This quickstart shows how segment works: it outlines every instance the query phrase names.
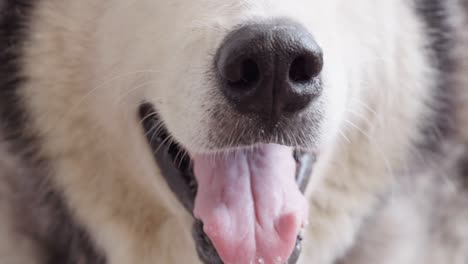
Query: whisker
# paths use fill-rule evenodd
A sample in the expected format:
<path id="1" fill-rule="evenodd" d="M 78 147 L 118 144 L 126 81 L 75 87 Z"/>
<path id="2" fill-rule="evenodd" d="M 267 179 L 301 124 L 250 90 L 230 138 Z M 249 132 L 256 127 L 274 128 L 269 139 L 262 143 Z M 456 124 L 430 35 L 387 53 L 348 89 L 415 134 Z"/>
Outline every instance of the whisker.
<path id="1" fill-rule="evenodd" d="M 122 95 L 122 96 L 117 99 L 114 103 L 114 104 L 118 104 L 122 102 L 125 98 L 126 97 L 130 95 L 132 93 L 148 85 L 150 85 L 156 83 L 156 81 L 154 80 L 152 81 L 144 82 L 131 88 L 131 89 L 126 90 Z"/>
<path id="2" fill-rule="evenodd" d="M 165 145 L 167 143 L 172 141 L 172 136 L 168 135 L 167 138 L 165 138 L 153 152 L 154 155 L 157 154 L 161 147 Z"/>
<path id="3" fill-rule="evenodd" d="M 362 106 L 374 115 L 377 116 L 379 116 L 376 111 L 367 104 L 360 100 L 356 98 L 352 100 L 354 101 L 361 105 Z"/>
<path id="4" fill-rule="evenodd" d="M 77 111 L 80 106 L 95 93 L 100 90 L 105 89 L 109 89 L 114 88 L 106 85 L 114 81 L 118 80 L 122 78 L 128 78 L 137 74 L 145 74 L 143 73 L 152 74 L 163 74 L 162 72 L 153 70 L 137 70 L 139 71 L 134 71 L 123 74 L 116 75 L 112 75 L 112 77 L 101 82 L 97 85 L 85 93 L 76 103 L 72 104 L 70 108 L 58 119 L 55 125 L 50 126 L 50 130 L 54 129 L 57 125 L 61 123 L 70 116 L 76 111 Z M 45 132 L 48 133 L 49 131 Z"/>
<path id="5" fill-rule="evenodd" d="M 151 112 L 153 113 L 148 114 L 141 119 L 140 121 L 140 125 L 144 123 L 147 119 L 153 117 L 157 117 L 157 113 L 155 112 Z"/>
<path id="6" fill-rule="evenodd" d="M 351 143 L 351 141 L 345 134 L 342 130 L 343 129 L 338 129 L 338 132 L 343 139 L 349 144 Z"/>
<path id="7" fill-rule="evenodd" d="M 151 133 L 153 133 L 150 139 L 151 144 L 152 143 L 154 139 L 154 136 L 159 133 L 160 129 L 164 128 L 163 127 L 163 123 L 161 122 L 157 122 L 159 123 L 155 125 L 145 133 L 145 137 L 149 137 L 147 136 Z M 154 134 L 153 132 L 154 130 Z"/>
<path id="8" fill-rule="evenodd" d="M 385 167 L 388 173 L 393 177 L 394 173 L 386 154 L 385 153 L 382 148 L 380 144 L 376 144 L 375 139 L 373 138 L 366 132 L 361 128 L 349 120 L 344 120 L 345 122 L 351 126 L 368 139 L 371 144 L 373 144 L 376 150 L 381 157 Z"/>

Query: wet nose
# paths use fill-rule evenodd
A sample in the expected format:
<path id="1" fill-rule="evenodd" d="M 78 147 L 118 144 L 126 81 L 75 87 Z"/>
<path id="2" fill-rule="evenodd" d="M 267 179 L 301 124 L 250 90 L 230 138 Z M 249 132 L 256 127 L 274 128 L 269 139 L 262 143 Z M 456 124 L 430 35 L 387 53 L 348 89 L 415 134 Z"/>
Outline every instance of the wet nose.
<path id="1" fill-rule="evenodd" d="M 215 63 L 217 72 L 221 82 L 220 86 L 225 97 L 240 112 L 246 114 L 257 114 L 272 120 L 277 120 L 282 116 L 299 112 L 307 107 L 321 92 L 321 86 L 318 80 L 323 67 L 323 58 L 321 49 L 309 31 L 299 24 L 289 21 L 278 21 L 274 23 L 251 24 L 240 27 L 232 32 L 227 36 L 218 50 Z"/>

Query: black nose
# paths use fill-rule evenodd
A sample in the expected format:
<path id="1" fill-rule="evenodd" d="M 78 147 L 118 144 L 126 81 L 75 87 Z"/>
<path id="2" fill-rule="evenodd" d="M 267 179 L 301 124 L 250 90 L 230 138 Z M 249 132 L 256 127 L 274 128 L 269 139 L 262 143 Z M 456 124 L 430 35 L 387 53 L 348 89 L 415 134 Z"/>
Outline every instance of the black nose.
<path id="1" fill-rule="evenodd" d="M 273 23 L 253 24 L 243 26 L 230 33 L 225 39 L 216 56 L 216 69 L 221 80 L 223 93 L 238 111 L 249 114 L 253 113 L 277 122 L 281 116 L 298 112 L 306 108 L 321 91 L 319 76 L 323 66 L 322 51 L 310 33 L 302 26 L 293 22 L 281 20 Z"/>

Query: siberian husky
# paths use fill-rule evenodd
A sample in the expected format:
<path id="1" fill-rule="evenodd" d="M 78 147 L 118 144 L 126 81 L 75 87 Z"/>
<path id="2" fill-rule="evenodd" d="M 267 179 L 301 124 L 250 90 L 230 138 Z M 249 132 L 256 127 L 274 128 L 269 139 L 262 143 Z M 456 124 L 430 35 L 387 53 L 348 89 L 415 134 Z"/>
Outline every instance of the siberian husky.
<path id="1" fill-rule="evenodd" d="M 81 264 L 158 264 L 162 263 L 291 264 L 467 264 L 468 260 L 468 115 L 467 68 L 466 4 L 460 0 L 146 0 L 0 0 L 0 264 L 72 263 Z"/>

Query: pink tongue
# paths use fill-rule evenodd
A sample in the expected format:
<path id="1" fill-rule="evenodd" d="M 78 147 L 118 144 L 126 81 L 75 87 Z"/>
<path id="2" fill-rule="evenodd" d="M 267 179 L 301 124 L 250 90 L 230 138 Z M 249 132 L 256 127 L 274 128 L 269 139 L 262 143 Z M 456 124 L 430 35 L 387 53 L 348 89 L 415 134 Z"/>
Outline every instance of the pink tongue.
<path id="1" fill-rule="evenodd" d="M 299 229 L 305 221 L 307 213 L 307 205 L 304 197 L 299 190 L 295 181 L 296 164 L 292 154 L 291 148 L 279 145 L 267 144 L 253 150 L 241 149 L 228 153 L 213 155 L 199 155 L 194 157 L 194 172 L 199 185 L 195 203 L 194 215 L 204 223 L 204 230 L 213 243 L 224 263 L 229 264 L 245 264 L 256 263 L 275 264 L 284 263 L 292 253 Z"/>

